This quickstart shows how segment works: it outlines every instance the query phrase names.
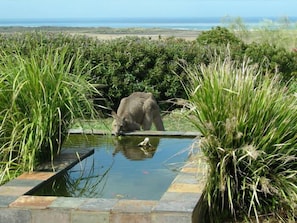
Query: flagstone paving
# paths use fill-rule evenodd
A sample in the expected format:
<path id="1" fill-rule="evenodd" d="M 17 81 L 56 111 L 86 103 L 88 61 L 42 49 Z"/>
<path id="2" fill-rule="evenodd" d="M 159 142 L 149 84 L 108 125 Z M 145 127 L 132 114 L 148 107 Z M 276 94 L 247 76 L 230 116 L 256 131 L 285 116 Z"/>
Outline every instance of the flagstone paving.
<path id="1" fill-rule="evenodd" d="M 193 222 L 197 220 L 195 215 L 197 204 L 203 191 L 205 180 L 205 172 L 197 171 L 197 164 L 187 163 L 174 180 L 171 185 L 161 198 L 160 200 L 130 200 L 118 199 L 84 198 L 61 197 L 49 196 L 33 196 L 28 194 L 37 186 L 47 181 L 64 170 L 71 167 L 79 162 L 77 153 L 81 159 L 93 154 L 92 149 L 84 152 L 74 150 L 66 153 L 62 152 L 58 159 L 53 163 L 50 162 L 40 166 L 39 171 L 24 174 L 0 187 L 0 223 L 50 223 L 54 222 L 61 223 L 127 223 L 172 223 L 170 222 L 180 223 Z M 179 134 L 175 131 L 174 135 Z M 186 135 L 186 133 L 182 133 L 181 135 Z"/>

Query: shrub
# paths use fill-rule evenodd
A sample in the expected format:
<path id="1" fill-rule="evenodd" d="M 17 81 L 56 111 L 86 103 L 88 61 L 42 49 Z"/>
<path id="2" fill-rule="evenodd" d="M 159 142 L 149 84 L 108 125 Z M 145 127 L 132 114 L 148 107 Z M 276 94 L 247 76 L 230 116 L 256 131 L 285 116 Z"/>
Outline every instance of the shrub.
<path id="1" fill-rule="evenodd" d="M 205 191 L 202 197 L 203 201 L 208 204 L 206 209 L 210 217 L 211 222 L 221 222 L 220 218 L 227 218 L 233 217 L 238 219 L 243 218 L 251 219 L 255 218 L 258 222 L 260 217 L 273 215 L 282 219 L 293 219 L 296 214 L 297 190 L 297 159 L 296 154 L 297 138 L 296 134 L 297 130 L 297 113 L 296 95 L 288 94 L 287 88 L 281 87 L 278 77 L 268 78 L 268 75 L 262 75 L 256 67 L 248 66 L 248 62 L 239 65 L 226 59 L 223 63 L 219 62 L 208 66 L 202 65 L 196 69 L 188 69 L 191 85 L 187 89 L 196 119 L 191 118 L 192 122 L 202 134 L 201 148 L 208 160 L 209 166 L 209 175 Z"/>
<path id="2" fill-rule="evenodd" d="M 129 37 L 108 41 L 100 42 L 94 52 L 96 59 L 94 61 L 97 66 L 92 72 L 92 77 L 97 84 L 101 84 L 106 86 L 103 90 L 105 97 L 109 99 L 109 107 L 116 109 L 122 97 L 127 96 L 135 91 L 149 91 L 153 93 L 158 101 L 176 97 L 187 97 L 180 83 L 180 79 L 184 77 L 185 74 L 180 66 L 178 65 L 181 60 L 191 63 L 200 55 L 201 49 L 196 45 L 180 39 L 154 40 L 150 40 L 145 38 Z M 165 110 L 169 105 L 161 107 Z"/>
<path id="3" fill-rule="evenodd" d="M 69 48 L 66 44 L 60 48 L 52 48 L 48 45 L 30 49 L 26 55 L 21 55 L 21 51 L 17 50 L 12 54 L 8 54 L 2 51 L 0 53 L 0 149 L 0 184 L 11 178 L 16 174 L 26 171 L 31 171 L 43 160 L 53 160 L 54 155 L 59 151 L 63 138 L 74 118 L 81 117 L 91 117 L 95 114 L 93 106 L 88 97 L 95 92 L 97 92 L 87 80 L 89 71 L 80 66 L 81 53 L 77 51 L 75 57 L 68 57 L 67 52 Z"/>
<path id="4" fill-rule="evenodd" d="M 0 35 L 0 48 L 8 54 L 12 54 L 17 50 L 21 56 L 26 56 L 30 55 L 30 49 L 37 48 L 43 46 L 49 46 L 53 49 L 61 47 L 65 44 L 68 44 L 67 57 L 74 57 L 79 48 L 81 54 L 79 67 L 86 67 L 90 71 L 88 74 L 94 83 L 102 87 L 101 89 L 103 96 L 106 100 L 106 106 L 112 109 L 116 109 L 122 97 L 126 96 L 135 91 L 149 91 L 153 93 L 158 101 L 166 101 L 173 98 L 187 98 L 180 81 L 187 82 L 186 74 L 180 65 L 207 64 L 211 63 L 219 54 L 221 59 L 230 56 L 234 60 L 242 62 L 246 56 L 251 58 L 250 64 L 257 64 L 264 70 L 268 69 L 269 73 L 278 70 L 284 81 L 291 80 L 296 74 L 297 66 L 296 53 L 277 47 L 267 44 L 257 44 L 259 43 L 246 44 L 227 29 L 221 27 L 217 27 L 211 30 L 202 32 L 195 41 L 188 41 L 181 39 L 173 38 L 154 40 L 146 38 L 132 37 L 127 37 L 110 40 L 99 40 L 95 38 L 77 35 L 74 36 L 61 33 L 39 32 Z M 161 103 L 161 109 L 165 110 L 173 108 L 172 104 L 165 103 Z"/>
<path id="5" fill-rule="evenodd" d="M 223 45 L 225 46 L 229 44 L 234 45 L 242 44 L 242 41 L 238 38 L 226 28 L 218 26 L 219 27 L 212 28 L 212 29 L 208 31 L 204 31 L 198 36 L 196 40 L 199 44 L 204 45 L 208 45 L 212 44 L 217 45 Z"/>
<path id="6" fill-rule="evenodd" d="M 233 33 L 228 30 L 227 28 L 221 27 L 215 27 L 208 31 L 203 31 L 201 35 L 198 36 L 196 40 L 199 45 L 203 46 L 208 49 L 209 49 L 209 57 L 208 61 L 216 60 L 218 57 L 219 54 L 221 59 L 230 56 L 234 60 L 236 60 L 241 61 L 244 57 L 246 46 L 246 44 Z M 203 61 L 200 61 L 204 64 L 208 64 Z M 225 50 L 228 49 L 228 51 Z"/>
<path id="7" fill-rule="evenodd" d="M 249 44 L 245 52 L 246 57 L 250 58 L 252 63 L 260 65 L 261 69 L 266 70 L 270 73 L 275 73 L 275 72 L 279 73 L 285 82 L 289 81 L 293 78 L 296 78 L 297 62 L 296 64 L 297 58 L 297 53 L 288 51 L 286 49 L 265 43 L 257 44 L 259 43 L 253 43 Z"/>

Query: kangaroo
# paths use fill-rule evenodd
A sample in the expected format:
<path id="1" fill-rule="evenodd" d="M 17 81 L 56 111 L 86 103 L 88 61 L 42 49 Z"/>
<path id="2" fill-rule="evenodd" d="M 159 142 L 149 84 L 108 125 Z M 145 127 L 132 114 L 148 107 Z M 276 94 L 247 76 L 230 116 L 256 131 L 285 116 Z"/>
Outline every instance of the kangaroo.
<path id="1" fill-rule="evenodd" d="M 137 137 L 127 138 L 125 137 L 121 139 L 115 139 L 114 144 L 115 148 L 112 154 L 114 156 L 118 153 L 122 153 L 127 159 L 132 160 L 141 160 L 148 159 L 152 158 L 157 150 L 158 146 L 160 142 L 160 138 L 156 137 L 150 137 L 151 147 L 141 147 L 138 145 L 141 140 L 142 142 L 143 138 L 144 137 Z"/>
<path id="2" fill-rule="evenodd" d="M 116 114 L 113 110 L 112 115 L 114 119 L 112 126 L 112 130 L 113 134 L 118 135 L 128 132 L 139 130 L 150 130 L 153 122 L 158 131 L 165 131 L 162 119 L 160 113 L 160 109 L 152 93 L 138 92 L 134 92 L 129 96 L 122 99 L 118 108 L 117 112 Z"/>

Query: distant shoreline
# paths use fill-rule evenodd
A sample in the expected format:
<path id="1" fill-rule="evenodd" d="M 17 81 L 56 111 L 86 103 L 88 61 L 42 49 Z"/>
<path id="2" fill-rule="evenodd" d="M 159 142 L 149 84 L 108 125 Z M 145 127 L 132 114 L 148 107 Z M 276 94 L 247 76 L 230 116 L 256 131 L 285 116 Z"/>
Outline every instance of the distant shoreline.
<path id="1" fill-rule="evenodd" d="M 263 25 L 272 29 L 284 26 L 287 29 L 295 29 L 297 25 L 297 17 L 270 17 L 266 18 L 258 17 L 227 17 L 195 17 L 191 18 L 186 17 L 182 18 L 157 18 L 153 17 L 147 18 L 93 18 L 39 18 L 23 19 L 17 18 L 13 19 L 0 19 L 0 33 L 16 33 L 36 31 L 62 33 L 73 35 L 83 35 L 100 39 L 112 39 L 127 36 L 133 36 L 146 37 L 152 39 L 167 38 L 172 37 L 193 40 L 197 38 L 201 32 L 208 31 L 217 26 L 225 27 L 233 23 L 242 25 L 248 30 L 254 30 L 263 26 Z"/>
<path id="2" fill-rule="evenodd" d="M 286 17 L 288 16 L 280 17 L 275 16 L 261 17 L 240 17 L 224 16 L 222 17 L 108 17 L 74 18 L 33 18 L 0 18 L 0 26 L 12 27 L 16 26 L 31 27 L 40 27 L 44 26 L 63 27 L 100 27 L 123 28 L 139 27 L 140 28 L 160 28 L 181 29 L 204 30 L 208 30 L 215 26 L 221 26 L 231 22 L 239 21 L 243 22 L 246 26 L 251 28 L 259 26 L 264 22 L 275 23 L 293 23 L 297 22 L 297 17 Z"/>
<path id="3" fill-rule="evenodd" d="M 178 38 L 182 38 L 188 40 L 195 40 L 202 30 L 186 30 L 180 29 L 158 28 L 120 28 L 98 27 L 55 27 L 51 26 L 31 27 L 13 26 L 9 27 L 5 27 L 1 26 L 0 29 L 0 33 L 5 34 L 3 33 L 9 34 L 31 32 L 44 32 L 61 33 L 73 35 L 84 35 L 90 37 L 95 37 L 99 39 L 103 39 L 105 40 L 118 38 L 128 36 L 133 36 L 146 37 L 151 39 L 168 38 L 173 37 Z"/>

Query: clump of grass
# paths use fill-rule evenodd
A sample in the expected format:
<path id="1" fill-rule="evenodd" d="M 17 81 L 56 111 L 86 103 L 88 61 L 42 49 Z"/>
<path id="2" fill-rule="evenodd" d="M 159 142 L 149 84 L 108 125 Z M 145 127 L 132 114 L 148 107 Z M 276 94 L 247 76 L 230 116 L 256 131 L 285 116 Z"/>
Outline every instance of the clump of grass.
<path id="1" fill-rule="evenodd" d="M 17 49 L 13 54 L 7 54 L 3 51 L 0 52 L 0 144 L 0 184 L 20 173 L 26 171 L 33 171 L 37 164 L 45 159 L 53 161 L 54 155 L 58 153 L 68 128 L 71 124 L 74 118 L 83 117 L 90 117 L 95 115 L 95 110 L 89 98 L 96 90 L 89 82 L 86 67 L 81 67 L 79 49 L 72 58 L 67 55 L 68 46 L 67 45 L 54 49 L 49 46 L 42 45 L 32 49 L 27 55 L 21 55 Z"/>
<path id="2" fill-rule="evenodd" d="M 253 219 L 258 222 L 263 218 L 272 215 L 284 222 L 291 218 L 293 222 L 296 215 L 297 189 L 297 158 L 296 154 L 297 142 L 297 105 L 296 96 L 289 94 L 286 87 L 282 87 L 277 76 L 261 75 L 256 67 L 249 66 L 247 62 L 240 65 L 227 59 L 223 62 L 217 62 L 207 66 L 202 65 L 196 69 L 188 69 L 191 84 L 187 88 L 191 105 L 195 108 L 193 112 L 196 118 L 191 120 L 198 130 L 202 133 L 203 137 L 200 142 L 201 149 L 207 157 L 210 171 L 205 191 L 202 198 L 207 205 L 204 214 L 210 217 L 210 222 L 219 222 L 221 218 L 248 219 Z"/>
<path id="3" fill-rule="evenodd" d="M 297 42 L 295 37 L 296 35 L 296 27 L 297 23 L 290 21 L 288 17 L 281 17 L 275 21 L 271 20 L 263 20 L 261 23 L 254 27 L 248 27 L 248 25 L 244 23 L 243 19 L 239 17 L 235 18 L 229 17 L 225 17 L 224 21 L 227 25 L 229 30 L 233 31 L 233 33 L 246 43 L 251 43 L 255 42 L 264 44 L 267 43 L 270 45 L 276 46 L 280 48 L 288 49 L 290 51 L 296 47 Z"/>

